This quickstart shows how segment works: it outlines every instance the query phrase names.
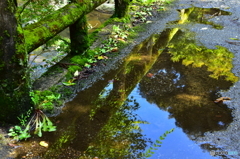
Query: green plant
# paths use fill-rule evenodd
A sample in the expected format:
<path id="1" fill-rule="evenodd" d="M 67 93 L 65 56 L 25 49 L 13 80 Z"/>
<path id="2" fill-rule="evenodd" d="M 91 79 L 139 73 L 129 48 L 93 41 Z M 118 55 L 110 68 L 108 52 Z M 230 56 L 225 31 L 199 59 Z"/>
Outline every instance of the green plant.
<path id="1" fill-rule="evenodd" d="M 34 127 L 35 125 L 34 134 L 36 134 L 40 137 L 42 137 L 42 131 L 49 132 L 56 131 L 56 126 L 54 126 L 52 122 L 50 120 L 41 110 L 37 109 L 36 111 L 35 109 L 35 113 L 34 115 L 31 119 L 27 126 L 27 127 L 29 126 Z"/>
<path id="2" fill-rule="evenodd" d="M 34 129 L 34 134 L 36 134 L 40 137 L 42 137 L 42 131 L 49 132 L 56 131 L 56 126 L 54 126 L 52 122 L 50 120 L 41 110 L 37 109 L 34 114 L 34 115 L 26 125 L 19 126 L 17 125 L 10 129 L 8 135 L 12 137 L 16 140 L 18 140 L 16 141 L 26 139 L 30 137 L 31 137 L 30 132 L 30 130 Z"/>
<path id="3" fill-rule="evenodd" d="M 127 32 L 119 27 L 120 26 L 113 25 L 112 29 L 113 31 L 112 33 L 115 39 L 116 38 L 126 39 L 128 34 L 127 33 Z"/>
<path id="4" fill-rule="evenodd" d="M 59 99 L 61 95 L 57 93 L 53 93 L 52 91 L 47 90 L 45 91 L 38 91 L 30 92 L 30 95 L 33 102 L 35 106 L 35 110 L 36 109 L 42 110 L 49 111 L 53 110 L 54 102 L 55 102 Z"/>
<path id="5" fill-rule="evenodd" d="M 152 15 L 153 8 L 151 7 L 145 7 L 141 10 L 144 12 L 149 16 L 153 16 Z"/>
<path id="6" fill-rule="evenodd" d="M 19 117 L 18 118 L 20 122 L 21 126 L 17 125 L 10 129 L 8 135 L 12 137 L 16 140 L 22 140 L 31 137 L 30 132 L 32 130 L 34 130 L 34 134 L 37 134 L 40 138 L 42 135 L 42 131 L 46 131 L 51 132 L 56 130 L 56 128 L 50 120 L 43 112 L 42 110 L 52 110 L 53 108 L 54 102 L 60 98 L 60 94 L 54 93 L 50 91 L 33 91 L 35 92 L 30 92 L 30 95 L 33 102 L 35 106 L 35 110 L 34 114 L 30 120 L 31 121 L 27 122 L 29 117 L 31 116 L 32 109 L 28 110 L 25 115 L 23 114 Z"/>
<path id="7" fill-rule="evenodd" d="M 163 141 L 166 137 L 166 136 L 174 131 L 174 128 L 170 130 L 165 132 L 164 134 L 160 136 L 158 140 L 155 141 L 155 143 L 153 143 L 153 145 L 148 148 L 142 155 L 143 158 L 148 158 L 150 157 L 154 154 L 153 150 L 157 150 L 160 146 L 161 147 L 162 142 L 160 141 Z"/>
<path id="8" fill-rule="evenodd" d="M 147 21 L 146 20 L 147 13 L 143 11 L 139 11 L 134 14 L 134 18 L 139 20 L 143 22 Z"/>
<path id="9" fill-rule="evenodd" d="M 19 140 L 26 139 L 30 137 L 30 132 L 29 134 L 30 129 L 27 123 L 29 118 L 30 118 L 32 112 L 32 108 L 30 109 L 25 113 L 27 114 L 21 114 L 18 118 L 20 122 L 21 126 L 19 126 L 17 125 L 11 128 L 10 129 L 8 135 L 12 137 L 14 137 L 12 138 L 18 141 Z M 26 129 L 23 129 L 24 128 Z"/>
<path id="10" fill-rule="evenodd" d="M 30 118 L 33 108 L 32 108 L 28 110 L 25 115 L 23 114 L 22 114 L 18 117 L 17 117 L 20 122 L 20 123 L 22 126 L 26 126 L 29 118 Z"/>
<path id="11" fill-rule="evenodd" d="M 28 126 L 24 129 L 23 130 L 21 126 L 14 126 L 14 127 L 10 129 L 8 134 L 9 136 L 13 137 L 13 139 L 18 141 L 19 140 L 27 139 L 27 138 L 31 137 L 30 132 L 30 127 Z"/>
<path id="12" fill-rule="evenodd" d="M 118 34 L 119 33 L 122 31 L 120 27 L 119 28 L 119 24 L 118 26 L 114 25 L 113 25 L 112 29 L 114 33 Z"/>
<path id="13" fill-rule="evenodd" d="M 170 0 L 162 0 L 163 2 L 167 4 L 171 4 L 173 2 Z"/>

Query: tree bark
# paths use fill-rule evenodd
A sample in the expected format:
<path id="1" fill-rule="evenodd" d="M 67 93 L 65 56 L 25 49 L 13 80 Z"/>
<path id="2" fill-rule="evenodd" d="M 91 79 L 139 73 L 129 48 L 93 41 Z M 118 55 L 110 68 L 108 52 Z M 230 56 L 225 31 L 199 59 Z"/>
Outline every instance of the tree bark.
<path id="1" fill-rule="evenodd" d="M 18 25 L 17 20 L 15 16 L 16 8 L 15 0 L 1 0 L 0 3 L 0 111 L 0 123 L 8 122 L 9 123 L 15 123 L 18 121 L 17 118 L 19 115 L 25 112 L 30 109 L 31 105 L 31 100 L 29 94 L 30 89 L 28 81 L 29 80 L 27 68 L 27 52 L 25 51 L 24 42 L 20 40 L 24 39 L 22 36 L 21 29 Z"/>
<path id="2" fill-rule="evenodd" d="M 126 17 L 130 16 L 128 15 L 129 11 L 129 5 L 131 1 L 132 0 L 114 0 L 115 2 L 115 11 L 113 15 L 113 17 L 121 18 Z"/>
<path id="3" fill-rule="evenodd" d="M 80 54 L 87 50 L 89 47 L 88 29 L 87 23 L 87 19 L 85 15 L 83 17 L 78 20 L 72 25 L 68 28 L 70 28 L 70 32 L 71 48 L 71 54 L 74 55 Z"/>

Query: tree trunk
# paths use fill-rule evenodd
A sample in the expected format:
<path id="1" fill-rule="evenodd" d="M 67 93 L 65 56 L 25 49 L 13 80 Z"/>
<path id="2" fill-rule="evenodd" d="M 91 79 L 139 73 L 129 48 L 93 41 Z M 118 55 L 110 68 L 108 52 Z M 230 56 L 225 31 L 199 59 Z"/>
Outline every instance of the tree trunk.
<path id="1" fill-rule="evenodd" d="M 129 14 L 129 5 L 131 1 L 132 0 L 115 0 L 115 11 L 113 15 L 113 17 L 121 18 L 125 17 L 129 17 L 128 12 Z"/>
<path id="2" fill-rule="evenodd" d="M 91 11 L 98 6 L 107 0 L 97 0 L 92 3 L 88 0 L 81 2 L 70 4 L 59 10 L 35 24 L 30 25 L 25 27 L 23 31 L 20 25 L 19 25 L 15 16 L 17 7 L 16 0 L 0 0 L 0 123 L 17 123 L 18 119 L 20 115 L 28 110 L 33 106 L 31 100 L 31 98 L 29 94 L 30 90 L 30 78 L 28 68 L 28 53 L 45 43 L 50 39 L 63 30 L 72 24 L 79 25 L 79 20 L 76 24 L 75 22 L 80 18 Z"/>
<path id="3" fill-rule="evenodd" d="M 78 20 L 72 25 L 70 27 L 70 31 L 71 49 L 71 54 L 74 55 L 83 53 L 83 52 L 89 48 L 88 28 L 87 24 L 87 19 L 85 15 L 83 17 Z"/>
<path id="4" fill-rule="evenodd" d="M 25 112 L 30 109 L 31 105 L 31 100 L 29 94 L 30 89 L 29 84 L 29 78 L 27 68 L 27 53 L 25 50 L 24 44 L 22 40 L 24 39 L 23 35 L 21 32 L 21 28 L 18 24 L 15 16 L 16 6 L 15 0 L 1 0 L 0 3 L 0 123 L 8 122 L 9 123 L 15 123 L 18 121 L 17 118 L 19 115 Z"/>

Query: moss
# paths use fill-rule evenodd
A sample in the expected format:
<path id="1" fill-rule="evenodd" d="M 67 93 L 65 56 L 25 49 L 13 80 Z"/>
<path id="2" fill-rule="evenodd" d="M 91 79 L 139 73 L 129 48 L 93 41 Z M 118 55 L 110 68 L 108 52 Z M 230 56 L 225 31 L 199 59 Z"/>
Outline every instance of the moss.
<path id="1" fill-rule="evenodd" d="M 69 71 L 68 72 L 65 76 L 65 81 L 67 81 L 73 78 L 73 73 Z"/>
<path id="2" fill-rule="evenodd" d="M 117 18 L 129 17 L 129 12 L 130 0 L 123 0 L 121 1 L 115 1 L 115 11 L 112 17 L 119 17 Z"/>
<path id="3" fill-rule="evenodd" d="M 70 30 L 71 48 L 71 53 L 72 55 L 76 55 L 84 52 L 88 49 L 90 45 L 89 44 L 88 29 L 87 25 L 88 25 L 86 16 L 84 16 L 79 19 L 73 24 L 70 26 Z"/>
<path id="4" fill-rule="evenodd" d="M 96 50 L 89 50 L 88 49 L 87 54 L 89 57 L 94 57 L 96 54 Z"/>
<path id="5" fill-rule="evenodd" d="M 71 57 L 71 62 L 75 64 L 83 65 L 87 62 L 87 58 L 85 58 L 79 55 L 74 56 L 72 59 Z"/>
<path id="6" fill-rule="evenodd" d="M 63 90 L 63 91 L 64 96 L 68 96 L 67 97 L 72 95 L 72 90 L 69 89 L 65 87 Z"/>
<path id="7" fill-rule="evenodd" d="M 81 70 L 82 68 L 80 66 L 72 65 L 67 69 L 72 73 L 73 73 L 77 71 L 77 70 Z"/>

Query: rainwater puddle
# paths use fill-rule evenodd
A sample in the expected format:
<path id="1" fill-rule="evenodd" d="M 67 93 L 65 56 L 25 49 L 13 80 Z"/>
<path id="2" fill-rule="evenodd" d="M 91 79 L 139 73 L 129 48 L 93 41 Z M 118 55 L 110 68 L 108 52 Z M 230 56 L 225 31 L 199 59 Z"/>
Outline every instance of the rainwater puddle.
<path id="1" fill-rule="evenodd" d="M 196 40 L 196 33 L 192 32 L 185 27 L 181 28 L 179 26 L 185 22 L 187 18 L 191 14 L 190 9 L 180 11 L 181 19 L 177 22 L 178 26 L 176 28 L 176 22 L 161 33 L 152 35 L 142 43 L 134 48 L 129 56 L 123 60 L 119 67 L 107 73 L 102 80 L 98 81 L 91 87 L 79 93 L 72 101 L 68 102 L 60 115 L 54 118 L 57 127 L 57 131 L 52 133 L 44 134 L 41 139 L 36 138 L 29 142 L 36 142 L 43 140 L 49 143 L 49 149 L 39 149 L 38 155 L 42 158 L 54 158 L 59 159 L 63 158 L 80 159 L 90 158 L 109 159 L 121 158 L 128 159 L 144 158 L 143 154 L 148 155 L 152 153 L 151 159 L 197 158 L 202 159 L 225 157 L 228 155 L 210 156 L 210 150 L 219 151 L 223 150 L 222 145 L 212 144 L 211 139 L 207 140 L 202 139 L 206 132 L 221 131 L 225 131 L 229 125 L 233 121 L 232 112 L 233 110 L 227 107 L 227 102 L 214 103 L 215 99 L 219 98 L 218 91 L 229 89 L 237 79 L 231 71 L 233 54 L 223 47 L 218 45 L 215 49 L 207 48 Z M 163 134 L 174 128 L 173 132 L 164 137 Z M 204 10 L 208 13 L 212 10 Z M 158 147 L 159 143 L 162 147 Z M 149 148 L 157 148 L 154 150 Z M 211 25 L 215 30 L 214 25 Z"/>

